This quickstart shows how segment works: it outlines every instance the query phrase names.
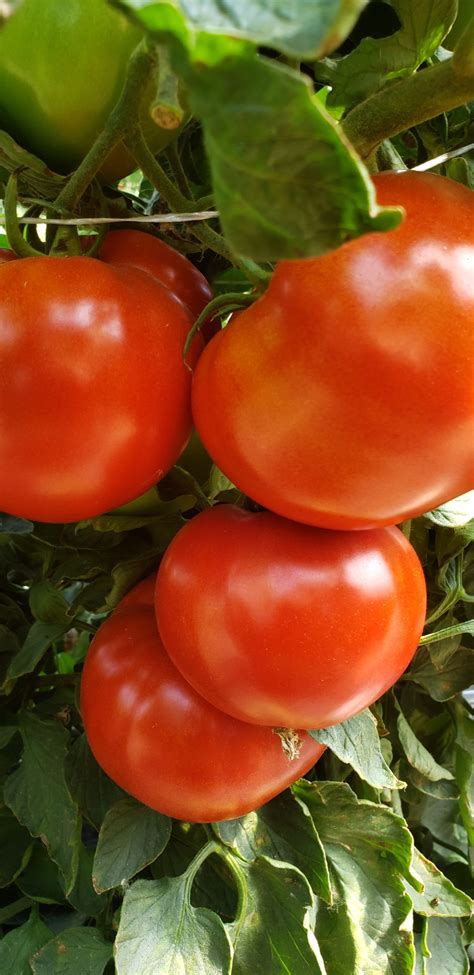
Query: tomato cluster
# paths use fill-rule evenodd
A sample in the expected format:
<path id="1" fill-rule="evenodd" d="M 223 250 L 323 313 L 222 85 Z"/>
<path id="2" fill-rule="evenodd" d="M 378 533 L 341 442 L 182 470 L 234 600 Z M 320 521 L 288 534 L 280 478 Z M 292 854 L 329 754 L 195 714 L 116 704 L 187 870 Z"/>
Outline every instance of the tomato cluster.
<path id="1" fill-rule="evenodd" d="M 196 516 L 178 533 L 166 552 L 157 575 L 153 610 L 152 579 L 129 595 L 95 638 L 83 675 L 82 708 L 91 748 L 109 774 L 141 800 L 172 815 L 201 820 L 241 815 L 297 777 L 318 755 L 302 732 L 303 749 L 295 764 L 286 765 L 270 729 L 320 728 L 345 720 L 376 700 L 398 679 L 416 650 L 424 622 L 426 591 L 422 569 L 413 548 L 394 524 L 468 489 L 472 481 L 472 386 L 466 363 L 471 361 L 474 296 L 469 270 L 473 260 L 473 198 L 465 188 L 437 177 L 408 174 L 376 178 L 379 202 L 403 205 L 407 217 L 399 230 L 362 237 L 319 259 L 279 263 L 267 293 L 214 338 L 200 356 L 193 382 L 193 421 L 212 457 L 237 486 L 270 510 L 254 512 L 223 504 Z M 256 781 L 248 772 L 247 745 L 259 770 Z"/>
<path id="2" fill-rule="evenodd" d="M 138 231 L 109 232 L 97 257 L 40 257 L 17 260 L 0 255 L 1 470 L 0 507 L 12 514 L 47 521 L 79 520 L 128 502 L 156 482 L 173 465 L 191 432 L 191 379 L 194 423 L 213 459 L 240 489 L 268 510 L 250 511 L 223 504 L 193 517 L 170 544 L 157 574 L 131 592 L 95 636 L 84 670 L 81 701 L 85 726 L 94 755 L 115 781 L 151 807 L 186 820 L 206 821 L 239 816 L 269 799 L 315 764 L 323 748 L 303 731 L 341 722 L 372 703 L 397 680 L 415 652 L 423 626 L 427 593 L 417 554 L 395 524 L 470 488 L 472 480 L 472 360 L 474 205 L 469 190 L 441 178 L 410 173 L 376 178 L 379 202 L 403 205 L 407 218 L 398 230 L 362 237 L 319 259 L 279 263 L 266 294 L 212 339 L 201 355 L 202 339 L 196 339 L 185 365 L 182 349 L 191 324 L 212 296 L 199 270 L 162 242 Z M 295 748 L 289 759 L 275 729 Z"/>

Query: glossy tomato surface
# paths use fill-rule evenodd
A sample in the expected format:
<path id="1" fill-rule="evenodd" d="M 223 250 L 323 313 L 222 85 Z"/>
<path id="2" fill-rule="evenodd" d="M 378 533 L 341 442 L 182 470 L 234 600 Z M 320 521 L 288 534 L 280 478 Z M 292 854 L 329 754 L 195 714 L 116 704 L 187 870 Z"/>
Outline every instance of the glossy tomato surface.
<path id="1" fill-rule="evenodd" d="M 99 256 L 102 261 L 118 263 L 123 262 L 141 268 L 156 277 L 159 282 L 170 290 L 188 307 L 195 319 L 213 297 L 209 284 L 203 274 L 184 256 L 164 242 L 157 238 L 138 230 L 115 230 L 107 234 L 100 248 Z"/>
<path id="2" fill-rule="evenodd" d="M 182 351 L 192 318 L 182 304 L 145 271 L 123 265 L 109 265 L 87 257 L 56 258 L 46 257 L 11 261 L 0 267 L 0 416 L 2 435 L 0 439 L 0 510 L 26 518 L 50 522 L 74 521 L 102 513 L 139 495 L 163 476 L 179 456 L 191 432 L 190 397 L 191 371 L 183 365 Z M 189 360 L 198 352 L 198 342 Z"/>
<path id="3" fill-rule="evenodd" d="M 324 748 L 303 733 L 300 757 L 291 761 L 283 753 L 280 738 L 269 728 L 259 728 L 236 720 L 212 707 L 187 684 L 166 654 L 157 631 L 153 606 L 152 587 L 147 580 L 130 594 L 100 629 L 92 644 L 86 660 L 81 687 L 81 709 L 89 744 L 99 764 L 115 782 L 142 802 L 163 813 L 189 821 L 207 822 L 241 816 L 264 803 L 305 773 L 318 760 Z"/>
<path id="4" fill-rule="evenodd" d="M 38 155 L 55 171 L 67 172 L 76 167 L 101 131 L 121 92 L 130 56 L 142 37 L 142 32 L 104 0 L 23 0 L 17 11 L 0 30 L 0 127 L 5 129 L 23 146 Z M 104 179 L 115 181 L 135 169 L 136 165 L 126 149 L 120 146 L 111 154 L 102 170 Z M 152 150 L 156 153 L 176 137 L 177 130 L 167 130 L 156 126 L 145 109 L 142 121 Z M 150 102 L 155 95 L 150 89 Z"/>
<path id="5" fill-rule="evenodd" d="M 353 529 L 393 524 L 411 518 L 469 490 L 474 482 L 474 433 L 473 330 L 474 316 L 474 194 L 464 186 L 434 174 L 383 174 L 375 179 L 378 200 L 382 205 L 401 204 L 407 213 L 404 223 L 394 231 L 365 235 L 320 258 L 279 263 L 266 294 L 210 342 L 196 371 L 193 393 L 194 422 L 203 443 L 219 467 L 242 490 L 264 506 L 288 518 L 326 528 Z"/>
<path id="6" fill-rule="evenodd" d="M 159 630 L 168 653 L 185 678 L 211 703 L 237 718 L 257 724 L 319 729 L 345 720 L 380 697 L 401 675 L 415 652 L 424 623 L 426 594 L 423 572 L 414 549 L 396 527 L 361 532 L 334 532 L 294 523 L 268 512 L 251 513 L 226 504 L 198 515 L 179 532 L 164 555 L 157 577 L 156 610 Z"/>

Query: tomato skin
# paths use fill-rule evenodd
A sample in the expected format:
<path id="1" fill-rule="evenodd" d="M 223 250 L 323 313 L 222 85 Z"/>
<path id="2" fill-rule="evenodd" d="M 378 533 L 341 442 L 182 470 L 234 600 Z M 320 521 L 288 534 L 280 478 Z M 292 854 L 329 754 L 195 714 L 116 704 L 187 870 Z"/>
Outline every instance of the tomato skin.
<path id="1" fill-rule="evenodd" d="M 0 248 L 0 264 L 6 263 L 12 260 L 16 259 L 16 255 L 11 250 Z"/>
<path id="2" fill-rule="evenodd" d="M 114 230 L 107 234 L 100 248 L 99 256 L 102 261 L 117 263 L 124 262 L 146 271 L 156 277 L 159 282 L 173 293 L 189 308 L 193 318 L 197 318 L 212 298 L 212 292 L 206 278 L 187 258 L 161 240 L 138 230 Z"/>
<path id="3" fill-rule="evenodd" d="M 21 517 L 50 522 L 74 521 L 100 514 L 134 498 L 160 479 L 177 459 L 191 432 L 190 397 L 191 373 L 182 362 L 182 350 L 192 319 L 180 301 L 144 271 L 123 265 L 109 265 L 88 257 L 16 259 L 0 267 L 0 416 L 2 427 L 0 442 L 0 509 Z M 200 348 L 199 339 L 187 361 L 193 363 Z"/>
<path id="4" fill-rule="evenodd" d="M 158 572 L 155 603 L 159 632 L 170 657 L 188 682 L 216 707 L 241 720 L 266 725 L 315 729 L 342 722 L 373 702 L 395 683 L 414 655 L 423 627 L 426 604 L 426 589 L 422 570 L 414 549 L 399 530 L 393 527 L 364 532 L 336 532 L 300 525 L 268 512 L 250 513 L 226 504 L 197 515 L 175 536 L 165 554 Z"/>
<path id="5" fill-rule="evenodd" d="M 57 172 L 67 173 L 77 166 L 101 131 L 121 92 L 129 58 L 144 34 L 103 0 L 28 0 L 24 0 L 0 32 L 0 127 L 5 129 L 26 148 L 35 153 Z M 122 145 L 111 153 L 100 172 L 105 180 L 116 181 L 137 167 L 134 160 Z M 158 152 L 176 137 L 178 131 L 159 128 L 144 112 L 142 122 L 153 153 Z"/>
<path id="6" fill-rule="evenodd" d="M 474 193 L 444 177 L 418 173 L 380 174 L 375 181 L 380 204 L 402 204 L 408 216 L 400 228 L 386 233 L 368 234 L 318 259 L 283 261 L 278 265 L 267 293 L 210 342 L 200 361 L 193 384 L 193 415 L 198 434 L 216 463 L 238 488 L 266 507 L 288 518 L 332 529 L 357 529 L 393 524 L 415 516 L 471 489 L 474 479 L 473 443 L 474 401 L 472 376 L 474 301 Z"/>
<path id="7" fill-rule="evenodd" d="M 260 728 L 237 721 L 208 704 L 185 682 L 165 652 L 156 629 L 152 589 L 146 579 L 135 601 L 134 590 L 102 626 L 93 641 L 86 660 L 81 687 L 81 709 L 89 744 L 97 760 L 113 780 L 142 802 L 163 813 L 186 821 L 207 822 L 238 817 L 263 804 L 309 770 L 323 752 L 323 747 L 302 733 L 303 742 L 299 758 L 290 762 L 284 755 L 279 738 L 268 728 Z"/>

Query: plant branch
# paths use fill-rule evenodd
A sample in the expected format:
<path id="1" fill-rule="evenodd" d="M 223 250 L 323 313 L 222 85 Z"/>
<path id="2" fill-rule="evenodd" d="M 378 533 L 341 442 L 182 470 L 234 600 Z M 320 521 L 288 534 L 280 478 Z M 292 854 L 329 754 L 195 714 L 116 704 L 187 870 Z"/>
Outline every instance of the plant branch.
<path id="1" fill-rule="evenodd" d="M 135 120 L 139 113 L 141 99 L 151 74 L 157 69 L 157 60 L 156 53 L 142 42 L 135 50 L 131 57 L 124 86 L 118 101 L 110 115 L 106 126 L 57 198 L 56 205 L 72 211 L 98 171 L 104 163 L 113 149 L 126 138 L 131 119 Z"/>
<path id="2" fill-rule="evenodd" d="M 18 174 L 16 170 L 9 177 L 7 184 L 4 201 L 5 225 L 8 239 L 11 247 L 18 257 L 22 258 L 34 256 L 42 256 L 42 252 L 33 247 L 24 237 L 20 229 L 17 214 L 17 192 Z"/>
<path id="3" fill-rule="evenodd" d="M 474 58 L 467 56 L 464 36 L 462 41 L 451 59 L 436 64 L 382 89 L 355 107 L 341 123 L 346 136 L 363 159 L 368 159 L 385 139 L 389 139 L 406 130 L 462 105 L 474 98 Z"/>
<path id="4" fill-rule="evenodd" d="M 239 864 L 236 856 L 232 851 L 225 849 L 221 846 L 217 852 L 225 861 L 232 873 L 236 884 L 238 896 L 238 901 L 233 938 L 234 947 L 237 942 L 241 928 L 246 916 L 248 907 L 248 890 L 245 875 Z"/>
<path id="5" fill-rule="evenodd" d="M 29 897 L 25 896 L 20 898 L 0 909 L 0 924 L 3 924 L 15 917 L 21 912 L 33 906 L 33 902 Z"/>
<path id="6" fill-rule="evenodd" d="M 214 853 L 220 853 L 221 849 L 220 845 L 216 840 L 212 839 L 203 846 L 198 852 L 187 868 L 185 875 L 186 877 L 186 889 L 187 895 L 189 898 L 193 882 L 198 871 L 207 858 Z"/>
<path id="7" fill-rule="evenodd" d="M 189 199 L 191 199 L 193 195 L 190 188 L 187 176 L 183 167 L 181 161 L 177 147 L 176 142 L 172 142 L 166 149 L 166 154 L 176 180 L 178 186 L 181 192 Z"/>
<path id="8" fill-rule="evenodd" d="M 183 353 L 183 358 L 186 364 L 187 354 L 195 336 L 207 320 L 216 317 L 219 313 L 224 314 L 225 312 L 247 307 L 252 304 L 254 299 L 250 296 L 243 293 L 228 293 L 213 298 L 205 307 L 194 323 L 187 336 Z"/>
<path id="9" fill-rule="evenodd" d="M 35 688 L 38 689 L 50 688 L 60 686 L 75 685 L 80 679 L 80 673 L 72 673 L 70 674 L 62 674 L 40 675 L 35 678 Z"/>
<path id="10" fill-rule="evenodd" d="M 150 150 L 138 125 L 136 123 L 133 130 L 127 137 L 127 147 L 134 157 L 138 165 L 146 177 L 158 191 L 160 195 L 172 209 L 183 213 L 194 211 L 196 204 L 194 200 L 187 199 L 180 190 L 169 178 Z M 213 250 L 232 263 L 232 255 L 227 245 L 222 237 L 205 224 L 193 227 L 192 233 L 205 247 Z"/>

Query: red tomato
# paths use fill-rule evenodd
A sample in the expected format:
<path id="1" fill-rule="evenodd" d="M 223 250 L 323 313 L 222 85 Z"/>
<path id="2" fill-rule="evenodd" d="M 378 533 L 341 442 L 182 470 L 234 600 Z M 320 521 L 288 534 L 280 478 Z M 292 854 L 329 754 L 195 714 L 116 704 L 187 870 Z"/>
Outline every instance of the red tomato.
<path id="1" fill-rule="evenodd" d="M 342 722 L 376 700 L 398 679 L 415 652 L 423 627 L 426 604 L 425 582 L 417 554 L 401 532 L 395 527 L 355 533 L 327 531 L 291 522 L 269 512 L 251 513 L 226 504 L 196 516 L 175 536 L 161 563 L 157 578 L 156 609 L 159 631 L 169 655 L 188 682 L 212 704 L 238 719 L 258 724 L 302 728 L 318 728 Z"/>
<path id="2" fill-rule="evenodd" d="M 101 627 L 90 648 L 84 669 L 81 692 L 81 709 L 89 743 L 98 762 L 114 781 L 142 802 L 163 813 L 189 821 L 206 822 L 241 816 L 272 798 L 312 767 L 325 749 L 302 732 L 300 757 L 291 761 L 284 755 L 279 737 L 269 728 L 257 728 L 234 719 L 212 707 L 187 684 L 166 654 L 157 631 L 153 608 L 153 594 L 148 580 L 144 580 Z"/>
<path id="3" fill-rule="evenodd" d="M 57 258 L 43 257 L 12 261 L 0 267 L 0 470 L 0 510 L 23 517 L 52 522 L 73 521 L 99 514 L 142 494 L 172 466 L 186 443 L 191 430 L 190 401 L 191 374 L 182 361 L 183 345 L 190 326 L 190 316 L 182 304 L 150 275 L 134 267 L 107 264 L 87 257 Z M 196 358 L 197 345 L 190 360 Z"/>
<path id="4" fill-rule="evenodd" d="M 10 261 L 16 259 L 16 256 L 14 252 L 7 249 L 0 248 L 0 264 L 2 264 Z"/>
<path id="5" fill-rule="evenodd" d="M 175 294 L 190 310 L 196 319 L 213 297 L 209 284 L 203 274 L 183 255 L 159 239 L 139 230 L 114 230 L 106 235 L 99 252 L 100 259 L 108 262 L 119 263 L 123 262 L 141 268 L 156 277 L 159 282 Z"/>
<path id="6" fill-rule="evenodd" d="M 265 295 L 212 340 L 201 358 L 193 386 L 193 414 L 198 433 L 215 462 L 236 485 L 262 505 L 286 517 L 327 528 L 350 529 L 382 526 L 411 518 L 471 489 L 474 478 L 473 447 L 474 402 L 473 359 L 474 290 L 474 194 L 464 186 L 439 176 L 418 173 L 384 174 L 375 179 L 380 204 L 402 204 L 407 216 L 401 227 L 387 233 L 370 233 L 320 258 L 280 262 Z"/>

